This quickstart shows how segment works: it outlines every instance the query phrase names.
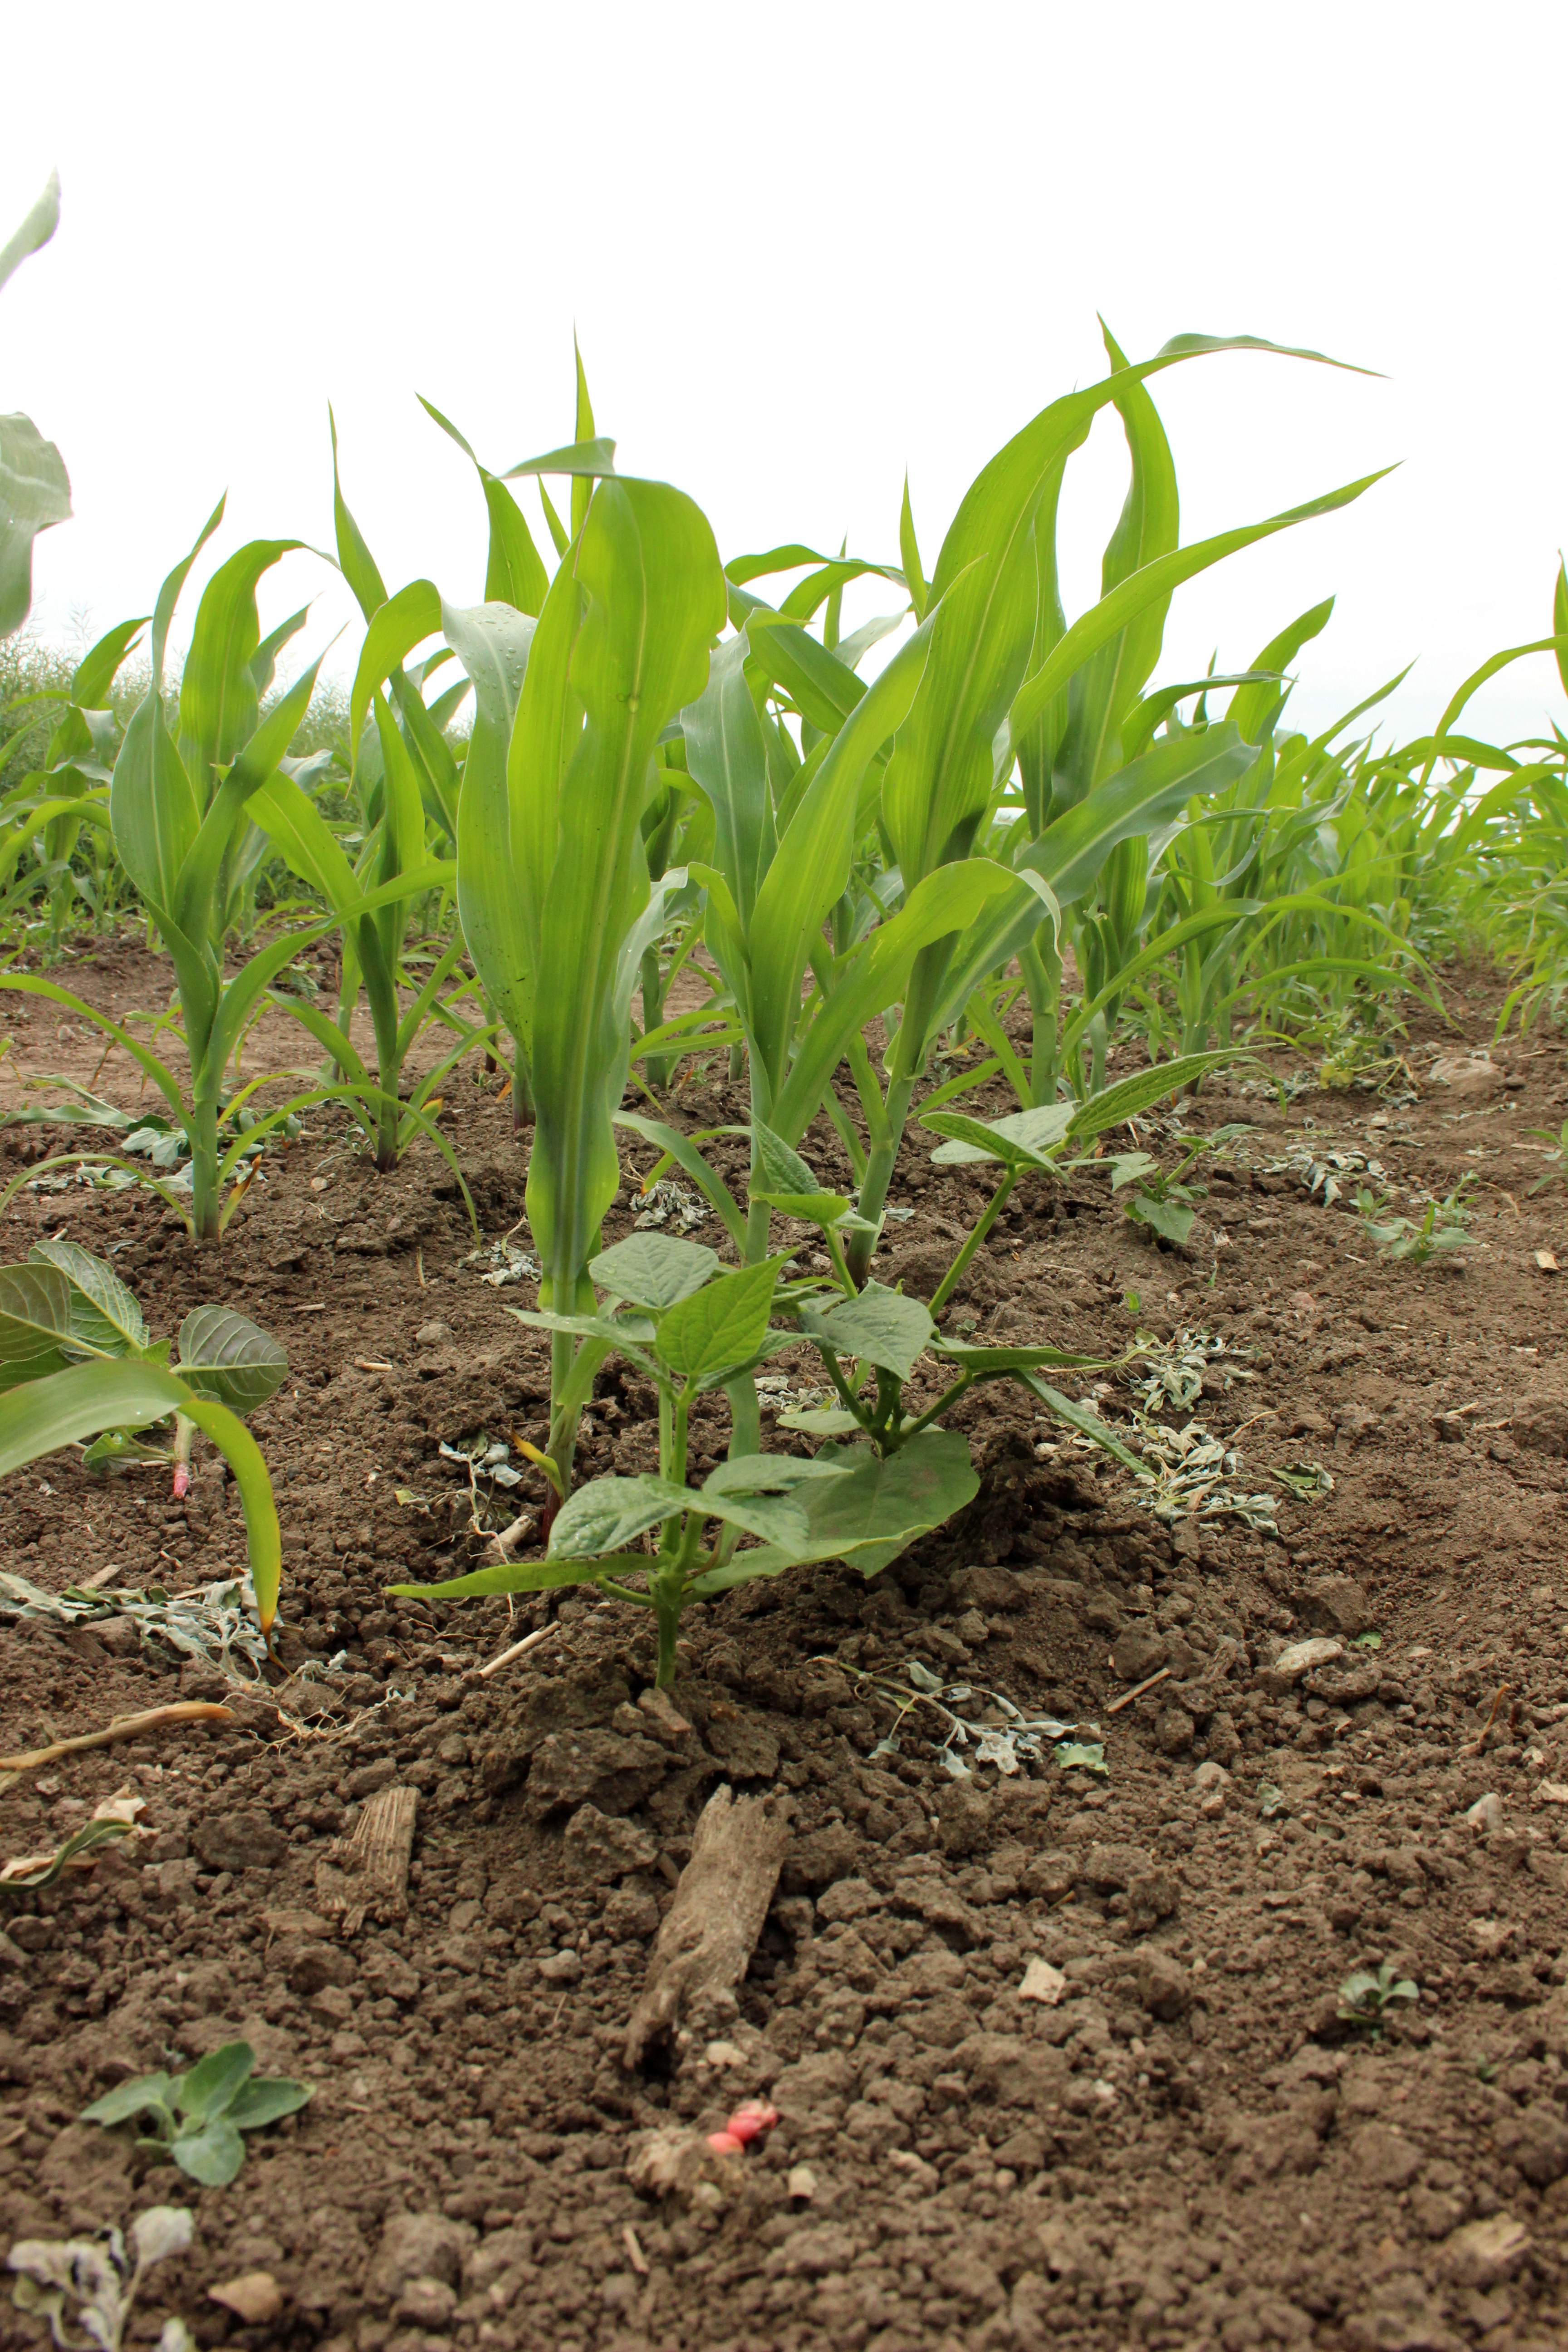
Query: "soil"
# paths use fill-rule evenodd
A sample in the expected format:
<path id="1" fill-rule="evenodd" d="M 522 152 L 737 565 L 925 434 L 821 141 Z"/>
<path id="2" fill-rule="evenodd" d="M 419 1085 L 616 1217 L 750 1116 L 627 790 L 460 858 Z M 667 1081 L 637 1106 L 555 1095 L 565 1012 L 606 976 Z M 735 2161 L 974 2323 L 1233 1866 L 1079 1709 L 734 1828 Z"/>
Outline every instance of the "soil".
<path id="1" fill-rule="evenodd" d="M 10 2240 L 90 2231 L 163 2201 L 195 2208 L 194 2248 L 150 2275 L 132 2341 L 181 2313 L 200 2342 L 379 2352 L 763 2352 L 1302 2345 L 1376 2352 L 1560 2346 L 1568 2336 L 1568 1387 L 1563 1373 L 1562 1188 L 1531 1193 L 1568 1096 L 1568 1050 L 1535 1036 L 1444 1087 L 1430 1063 L 1489 1037 L 1499 992 L 1484 972 L 1444 978 L 1456 1030 L 1412 1024 L 1417 1100 L 1224 1082 L 1189 1108 L 1187 1131 L 1247 1121 L 1182 1252 L 1136 1228 L 1098 1174 L 1028 1188 L 954 1306 L 960 1322 L 1114 1356 L 1138 1328 L 1226 1339 L 1192 1413 L 1241 1453 L 1245 1492 L 1281 1464 L 1321 1464 L 1332 1492 L 1279 1505 L 1276 1535 L 1224 1516 L 1161 1522 L 1108 1458 L 1080 1450 L 1022 1391 L 986 1389 L 960 1410 L 983 1483 L 967 1512 L 869 1582 L 837 1566 L 740 1590 L 689 1616 L 672 1709 L 645 1707 L 652 1647 L 622 1602 L 392 1602 L 384 1586 L 460 1571 L 483 1556 L 468 1468 L 438 1447 L 543 1440 L 548 1370 L 541 1340 L 506 1313 L 532 1291 L 484 1286 L 456 1186 L 426 1145 L 378 1179 L 331 1109 L 263 1168 L 211 1267 L 150 1194 L 21 1190 L 4 1216 L 7 1261 L 49 1231 L 111 1256 L 163 1331 L 202 1298 L 226 1296 L 287 1339 L 292 1377 L 252 1423 L 274 1472 L 286 1537 L 282 1666 L 249 1695 L 113 1617 L 64 1630 L 42 1617 L 6 1623 L 0 1741 L 18 1751 L 181 1696 L 233 1700 L 231 1726 L 180 1727 L 20 1774 L 0 1795 L 0 1854 L 45 1853 L 118 1790 L 143 1797 L 145 1838 L 45 1892 L 0 1894 L 0 2231 Z M 61 1455 L 0 1487 L 0 1560 L 39 1586 L 192 1590 L 243 1566 L 238 1508 L 209 1456 L 180 1505 L 156 1467 L 97 1480 Z M 626 2073 L 620 2050 L 703 1802 L 721 1785 L 794 1806 L 782 1876 L 746 1979 Z M 258 2136 L 233 2187 L 203 2190 L 150 2150 L 75 2118 L 110 2084 L 240 2038 L 315 2089 L 301 2115 Z M 867 1675 L 906 1677 L 910 1662 L 1101 1729 L 1107 1769 L 948 1775 L 914 1715 L 899 1732 Z M 1380 1262 L 1344 1199 L 1326 1206 L 1286 1163 L 1301 1149 L 1375 1154 L 1398 1194 L 1476 1176 L 1473 1249 L 1427 1267 Z M 878 1276 L 926 1290 L 973 1207 L 966 1171 L 933 1170 L 911 1134 Z M 418 1794 L 405 1912 L 334 1913 L 341 1838 L 386 1787 Z M 504 1102 L 466 1075 L 442 1113 L 489 1238 L 521 1219 L 524 1163 Z M 751 2097 L 776 2105 L 777 2127 L 661 2200 L 633 2185 L 650 2131 L 709 2132 Z M 651 1396 L 610 1367 L 584 1440 L 591 1468 L 652 1466 Z M 162 1003 L 167 974 L 127 944 L 68 980 L 105 1003 Z M 23 1074 L 98 1058 L 37 1003 L 6 1018 Z M 1376 2032 L 1337 2016 L 1342 1980 L 1385 1962 L 1418 1989 Z M 279 2315 L 247 2324 L 208 2290 L 257 2271 L 277 2283 Z M 678 1097 L 689 1127 L 736 1118 L 741 1098 L 704 1079 Z M 61 1139 L 36 1128 L 0 1137 L 5 1176 Z M 1345 1646 L 1303 1676 L 1275 1655 L 1314 1634 Z M 649 1151 L 637 1145 L 608 1234 L 628 1231 Z M 695 1434 L 699 1466 L 726 1438 L 719 1411 Z M 491 1527 L 528 1498 L 479 1488 Z M 491 1675 L 481 1669 L 532 1627 L 545 1638 Z M 37 2343 L 39 2323 L 5 2312 L 0 2339 Z M 841 1165 L 827 1130 L 805 1146 L 825 1171 Z"/>

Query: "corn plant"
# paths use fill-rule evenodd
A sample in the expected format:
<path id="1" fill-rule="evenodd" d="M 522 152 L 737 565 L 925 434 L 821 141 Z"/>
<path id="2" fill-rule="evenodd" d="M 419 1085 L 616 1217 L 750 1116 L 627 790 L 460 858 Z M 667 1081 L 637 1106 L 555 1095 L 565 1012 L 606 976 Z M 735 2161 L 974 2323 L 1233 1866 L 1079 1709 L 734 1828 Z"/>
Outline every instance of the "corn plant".
<path id="1" fill-rule="evenodd" d="M 121 732 L 115 712 L 105 706 L 117 674 L 140 640 L 146 615 L 119 624 L 89 650 L 59 691 L 39 687 L 11 698 L 0 712 L 14 724 L 0 751 L 0 774 L 13 765 L 16 769 L 0 799 L 0 916 L 45 891 L 47 906 L 47 950 L 57 954 L 82 898 L 100 924 L 110 902 L 117 876 L 110 836 L 108 792 Z M 23 771 L 19 757 L 37 737 L 40 720 L 49 727 L 39 766 Z M 97 851 L 85 875 L 72 867 L 83 833 Z M 38 862 L 25 863 L 30 849 Z"/>
<path id="2" fill-rule="evenodd" d="M 474 686 L 476 705 L 457 828 L 458 917 L 477 970 L 528 1071 L 536 1119 L 526 1194 L 545 1308 L 564 1316 L 590 1310 L 600 1225 L 621 1181 L 614 1127 L 630 1065 L 630 1002 L 646 949 L 660 936 L 677 876 L 650 884 L 643 826 L 658 739 L 676 713 L 703 692 L 710 644 L 725 619 L 724 583 L 710 527 L 694 503 L 667 485 L 615 477 L 610 445 L 595 437 L 514 470 L 560 471 L 573 478 L 574 530 L 536 620 L 499 601 L 443 616 Z M 577 1420 L 606 1342 L 560 1329 L 552 1340 L 551 1458 L 568 1482 Z"/>
<path id="3" fill-rule="evenodd" d="M 244 1513 L 252 1578 L 262 1630 L 268 1633 L 276 1612 L 282 1560 L 277 1512 L 265 1461 L 242 1419 L 272 1394 L 288 1374 L 287 1356 L 277 1341 L 233 1308 L 202 1306 L 186 1316 L 174 1340 L 153 1340 L 142 1307 L 110 1266 L 74 1243 L 56 1239 L 35 1244 L 26 1264 L 0 1268 L 0 1476 L 68 1446 L 89 1443 L 83 1459 L 90 1469 L 122 1465 L 132 1460 L 174 1460 L 175 1494 L 184 1493 L 193 1431 L 199 1430 L 220 1450 L 234 1475 Z M 135 1434 L 163 1423 L 171 1424 L 168 1448 L 147 1448 Z"/>
<path id="4" fill-rule="evenodd" d="M 263 715 L 259 705 L 279 646 L 303 621 L 300 614 L 263 642 L 255 594 L 260 577 L 299 541 L 252 541 L 219 567 L 201 599 L 178 700 L 179 740 L 170 732 L 163 693 L 168 635 L 179 593 L 193 564 L 222 518 L 221 501 L 188 554 L 163 583 L 152 625 L 152 682 L 126 728 L 110 785 L 109 808 L 114 847 L 164 942 L 174 968 L 189 1075 L 188 1094 L 176 1071 L 117 1023 L 52 982 L 17 973 L 0 974 L 0 985 L 59 1002 L 125 1050 L 162 1095 L 190 1139 L 191 1208 L 131 1162 L 96 1154 L 160 1189 L 199 1244 L 216 1243 L 237 1203 L 237 1192 L 225 1203 L 223 1187 L 262 1135 L 310 1102 L 348 1088 L 319 1087 L 262 1115 L 250 1129 L 237 1132 L 237 1116 L 262 1080 L 234 1087 L 226 1075 L 267 988 L 314 932 L 287 933 L 255 954 L 232 982 L 223 972 L 224 947 L 236 882 L 243 863 L 250 799 L 275 776 L 311 698 L 319 661 Z"/>
<path id="5" fill-rule="evenodd" d="M 16 412 L 0 415 L 0 638 L 12 635 L 25 624 L 31 605 L 33 541 L 41 531 L 70 518 L 69 478 L 57 446 L 44 439 L 29 417 Z M 58 173 L 52 173 L 42 194 L 0 253 L 0 289 L 23 261 L 52 238 L 60 218 Z"/>
<path id="6" fill-rule="evenodd" d="M 363 801 L 364 837 L 355 862 L 300 782 L 279 769 L 251 795 L 250 814 L 289 866 L 331 908 L 343 928 L 343 956 L 336 1017 L 279 989 L 272 996 L 323 1048 L 349 1104 L 372 1141 L 377 1169 L 391 1169 L 417 1135 L 425 1135 L 457 1167 L 426 1108 L 459 1061 L 490 1038 L 488 1025 L 467 1020 L 455 1009 L 469 985 L 458 971 L 465 950 L 460 930 L 443 942 L 406 1007 L 401 1001 L 411 924 L 430 893 L 449 893 L 456 877 L 451 859 L 432 854 L 428 835 L 451 835 L 461 778 L 445 738 L 442 710 L 426 705 L 425 676 L 404 666 L 414 645 L 440 627 L 440 601 L 428 583 L 417 583 L 388 600 L 374 565 L 337 482 L 333 438 L 339 564 L 368 610 L 366 640 L 349 703 L 350 790 L 361 785 L 372 711 L 375 758 Z M 426 1027 L 437 1020 L 458 1040 L 411 1089 L 404 1087 L 406 1061 Z M 376 1042 L 374 1078 L 352 1039 L 350 1020 L 363 987 Z M 390 683 L 393 705 L 381 690 Z"/>

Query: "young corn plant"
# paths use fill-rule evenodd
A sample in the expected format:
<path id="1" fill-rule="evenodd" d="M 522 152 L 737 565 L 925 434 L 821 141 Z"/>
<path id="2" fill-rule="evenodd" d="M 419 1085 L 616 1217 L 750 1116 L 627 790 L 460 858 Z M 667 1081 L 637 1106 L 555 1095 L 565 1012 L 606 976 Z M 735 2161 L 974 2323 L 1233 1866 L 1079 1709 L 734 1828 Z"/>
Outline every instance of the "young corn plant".
<path id="1" fill-rule="evenodd" d="M 172 1461 L 175 1496 L 185 1492 L 193 1436 L 198 1429 L 218 1448 L 233 1473 L 244 1512 L 252 1580 L 263 1633 L 269 1633 L 278 1603 L 282 1559 L 278 1517 L 266 1464 L 243 1419 L 273 1394 L 288 1374 L 288 1359 L 279 1343 L 247 1318 L 229 1307 L 198 1307 L 184 1318 L 175 1339 L 153 1340 L 138 1301 L 108 1264 L 70 1241 L 54 1240 L 36 1244 L 25 1264 L 0 1268 L 0 1477 L 65 1447 L 83 1445 L 86 1466 L 108 1469 L 138 1461 Z M 168 1423 L 168 1444 L 151 1448 L 137 1434 Z"/>
<path id="2" fill-rule="evenodd" d="M 444 941 L 417 986 L 408 986 L 407 948 L 415 918 L 432 892 L 449 894 L 457 878 L 452 858 L 432 854 L 430 833 L 451 846 L 460 776 L 444 734 L 441 708 L 429 709 L 422 691 L 431 666 L 412 672 L 405 664 L 415 646 L 441 628 L 441 601 L 431 583 L 417 581 L 389 600 L 333 474 L 340 565 L 364 605 L 368 629 L 350 701 L 351 789 L 362 788 L 367 830 L 355 862 L 301 784 L 280 770 L 252 795 L 250 815 L 292 871 L 330 906 L 343 929 L 343 958 L 336 1016 L 279 988 L 271 995 L 321 1045 L 372 1146 L 377 1169 L 390 1170 L 418 1135 L 433 1141 L 457 1173 L 457 1162 L 426 1108 L 459 1061 L 493 1040 L 493 1027 L 466 1019 L 457 1009 L 469 985 L 460 972 L 465 949 L 460 929 Z M 411 1088 L 404 1083 L 408 1056 L 432 1022 L 455 1034 L 457 1042 Z M 374 1076 L 353 1041 L 350 1021 L 363 988 L 376 1044 Z M 376 774 L 367 780 L 367 741 L 374 746 Z M 452 691 L 460 702 L 467 681 Z"/>
<path id="3" fill-rule="evenodd" d="M 236 1090 L 227 1084 L 227 1071 L 266 989 L 310 934 L 289 933 L 255 954 L 233 981 L 224 975 L 224 946 L 232 891 L 248 824 L 247 803 L 278 771 L 310 703 L 319 662 L 262 716 L 259 702 L 280 643 L 303 622 L 300 614 L 263 643 L 256 606 L 257 583 L 295 541 L 251 541 L 218 569 L 201 599 L 181 687 L 178 740 L 170 730 L 163 694 L 167 642 L 178 596 L 194 562 L 222 518 L 221 501 L 193 549 L 163 583 L 152 625 L 152 683 L 128 725 L 114 767 L 108 803 L 114 848 L 163 939 L 174 968 L 189 1073 L 188 1092 L 177 1072 L 117 1023 L 54 983 L 15 972 L 0 974 L 0 987 L 37 994 L 65 1005 L 130 1054 L 190 1137 L 192 1188 L 190 1207 L 159 1186 L 199 1244 L 216 1244 L 239 1197 L 224 1203 L 224 1186 L 248 1149 L 247 1133 L 235 1134 L 237 1113 L 261 1081 Z M 251 1141 L 331 1089 L 321 1089 L 266 1113 L 247 1133 Z M 143 1170 L 100 1154 L 145 1180 Z"/>
<path id="4" fill-rule="evenodd" d="M 0 753 L 0 774 L 17 761 L 17 769 L 0 799 L 0 917 L 46 893 L 46 954 L 56 957 L 85 899 L 95 920 L 101 922 L 112 894 L 108 791 L 121 731 L 114 712 L 104 707 L 120 667 L 138 642 L 146 616 L 120 624 L 100 639 L 76 667 L 60 692 L 38 688 L 13 698 L 0 711 L 13 725 Z M 40 720 L 49 724 L 39 766 L 22 772 L 16 757 L 37 740 Z M 110 855 L 92 857 L 87 874 L 73 863 L 85 831 L 89 845 Z"/>
<path id="5" fill-rule="evenodd" d="M 69 478 L 57 446 L 43 438 L 30 418 L 19 413 L 0 415 L 0 639 L 22 628 L 31 606 L 33 541 L 41 531 L 70 518 Z M 16 232 L 0 249 L 0 289 L 22 263 L 53 236 L 60 216 L 58 173 L 52 173 L 45 190 Z"/>
<path id="6" fill-rule="evenodd" d="M 655 748 L 675 714 L 703 693 L 710 644 L 725 619 L 724 582 L 709 523 L 690 499 L 667 485 L 614 476 L 611 445 L 594 438 L 513 470 L 570 475 L 574 530 L 535 620 L 493 600 L 468 613 L 446 608 L 443 624 L 474 682 L 476 707 L 458 820 L 458 902 L 462 929 L 485 991 L 515 1043 L 531 1089 L 535 1123 L 525 1202 L 542 1270 L 541 1306 L 558 1316 L 592 1315 L 600 1226 L 621 1182 L 614 1125 L 631 1064 L 630 1004 L 646 950 L 658 939 L 682 872 L 650 881 L 643 824 L 650 792 L 659 789 Z M 568 1486 L 578 1418 L 610 1341 L 564 1327 L 552 1333 L 551 1458 Z"/>

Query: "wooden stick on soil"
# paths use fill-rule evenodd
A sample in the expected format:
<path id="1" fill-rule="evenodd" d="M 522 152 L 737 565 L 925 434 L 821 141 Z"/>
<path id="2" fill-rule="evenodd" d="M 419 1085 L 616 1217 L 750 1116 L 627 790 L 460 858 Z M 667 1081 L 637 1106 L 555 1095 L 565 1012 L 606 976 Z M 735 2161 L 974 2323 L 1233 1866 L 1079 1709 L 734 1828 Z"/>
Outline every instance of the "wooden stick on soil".
<path id="1" fill-rule="evenodd" d="M 1115 1714 L 1130 1705 L 1140 1696 L 1171 1675 L 1170 1667 L 1164 1667 L 1113 1701 L 1105 1710 L 1108 1715 Z"/>
<path id="2" fill-rule="evenodd" d="M 679 1876 L 675 1899 L 654 1944 L 647 1983 L 629 2023 L 623 2062 L 629 2070 L 638 2066 L 651 2043 L 670 2032 L 698 1995 L 731 1990 L 745 1973 L 772 1901 L 788 1837 L 791 1800 L 772 1795 L 734 1800 L 730 1787 L 722 1786 L 710 1798 L 698 1820 L 690 1860 Z"/>
<path id="3" fill-rule="evenodd" d="M 532 1632 L 503 1650 L 478 1670 L 481 1677 L 489 1677 L 506 1665 L 541 1644 L 559 1629 L 552 1623 Z"/>
<path id="4" fill-rule="evenodd" d="M 334 1840 L 316 1866 L 316 1901 L 324 1913 L 341 1915 L 342 1935 L 357 1935 L 372 1907 L 383 1922 L 407 1915 L 407 1884 L 418 1799 L 415 1789 L 394 1784 L 369 1797 L 350 1838 Z"/>
<path id="5" fill-rule="evenodd" d="M 69 1754 L 88 1751 L 182 1724 L 198 1722 L 232 1723 L 235 1718 L 229 1706 L 216 1702 L 183 1701 L 114 1719 L 98 1731 L 62 1739 L 38 1749 L 0 1759 L 0 1772 L 16 1774 L 41 1768 Z"/>

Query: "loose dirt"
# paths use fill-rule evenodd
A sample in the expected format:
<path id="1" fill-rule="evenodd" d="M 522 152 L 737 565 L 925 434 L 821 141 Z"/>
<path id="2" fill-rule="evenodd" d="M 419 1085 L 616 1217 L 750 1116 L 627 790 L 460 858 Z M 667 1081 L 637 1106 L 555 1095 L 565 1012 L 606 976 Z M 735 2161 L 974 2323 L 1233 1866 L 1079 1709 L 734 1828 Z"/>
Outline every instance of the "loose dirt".
<path id="1" fill-rule="evenodd" d="M 1225 1340 L 1193 1406 L 1163 1417 L 1236 1442 L 1245 1495 L 1281 1465 L 1320 1465 L 1332 1491 L 1279 1503 L 1275 1534 L 1224 1516 L 1161 1522 L 1116 1465 L 1075 1444 L 1021 1391 L 987 1389 L 960 1411 L 984 1483 L 968 1512 L 870 1582 L 837 1567 L 741 1590 L 690 1616 L 672 1709 L 646 1706 L 652 1643 L 623 1603 L 392 1602 L 384 1585 L 464 1570 L 522 1500 L 437 1451 L 543 1439 L 548 1370 L 540 1339 L 507 1315 L 532 1288 L 486 1286 L 456 1187 L 427 1147 L 378 1180 L 331 1111 L 257 1181 L 210 1269 L 149 1195 L 22 1190 L 1 1223 L 7 1261 L 48 1231 L 111 1255 L 161 1332 L 203 1298 L 229 1297 L 287 1341 L 292 1377 L 253 1423 L 276 1476 L 287 1549 L 282 1666 L 252 1696 L 110 1620 L 6 1624 L 0 1739 L 16 1751 L 176 1697 L 234 1699 L 233 1727 L 182 1728 L 23 1774 L 0 1795 L 0 1856 L 47 1853 L 116 1790 L 141 1795 L 149 1839 L 42 1894 L 0 1895 L 0 2231 L 8 2240 L 93 2229 L 163 2200 L 195 2207 L 194 2249 L 151 2276 L 138 2341 L 177 2310 L 201 2342 L 380 2352 L 763 2352 L 1300 2345 L 1377 2352 L 1560 2346 L 1568 2333 L 1568 1417 L 1561 1207 L 1530 1129 L 1564 1118 L 1568 1052 L 1535 1037 L 1444 1087 L 1430 1064 L 1489 1036 L 1496 989 L 1461 971 L 1444 980 L 1462 1035 L 1416 1025 L 1408 1051 L 1420 1097 L 1205 1088 L 1185 1127 L 1247 1122 L 1182 1253 L 1141 1234 L 1098 1174 L 1023 1192 L 953 1309 L 978 1328 L 1116 1356 L 1139 1328 Z M 243 1566 L 238 1507 L 209 1456 L 178 1506 L 156 1468 L 97 1481 L 60 1456 L 0 1486 L 0 1560 L 33 1583 L 191 1591 Z M 703 1802 L 721 1786 L 794 1805 L 782 1878 L 745 1980 L 626 2073 L 626 2033 Z M 239 2037 L 316 2091 L 301 2116 L 258 2136 L 234 2187 L 209 2190 L 77 2114 L 108 2085 Z M 895 1722 L 875 1678 L 908 1684 L 910 1664 L 1101 1731 L 1108 1770 L 947 1773 L 929 1709 Z M 1335 1151 L 1376 1157 L 1397 1193 L 1476 1176 L 1475 1248 L 1443 1268 L 1379 1264 L 1356 1218 L 1297 1171 Z M 912 1134 L 879 1277 L 928 1292 L 973 1206 L 964 1171 L 934 1171 Z M 490 1240 L 521 1219 L 524 1165 L 504 1106 L 466 1076 L 442 1114 Z M 653 2200 L 632 2184 L 649 2132 L 712 2129 L 757 2096 L 781 2119 L 694 2193 Z M 406 1895 L 342 1911 L 345 1844 L 367 1805 L 401 1788 L 417 1803 Z M 593 1469 L 653 1466 L 652 1395 L 610 1367 L 584 1438 Z M 1419 1989 L 1375 2033 L 1336 2016 L 1341 1981 L 1385 1962 Z M 119 1002 L 163 1003 L 163 968 L 126 948 L 67 983 Z M 24 1073 L 90 1055 L 37 1004 L 11 1034 Z M 281 2315 L 248 2326 L 207 2291 L 252 2271 L 276 2280 Z M 703 1081 L 679 1098 L 691 1128 L 737 1118 L 741 1098 Z M 608 1234 L 629 1231 L 649 1152 L 636 1147 Z M 0 1138 L 5 1175 L 61 1139 L 27 1129 Z M 1317 1635 L 1341 1651 L 1297 1673 L 1288 1646 Z M 699 1469 L 725 1444 L 719 1411 L 694 1437 Z M 547 1638 L 490 1675 L 486 1662 L 547 1624 Z M 1102 1403 L 1123 1424 L 1132 1391 L 1112 1376 Z M 0 2337 L 36 2343 L 37 2324 L 5 2312 Z"/>

